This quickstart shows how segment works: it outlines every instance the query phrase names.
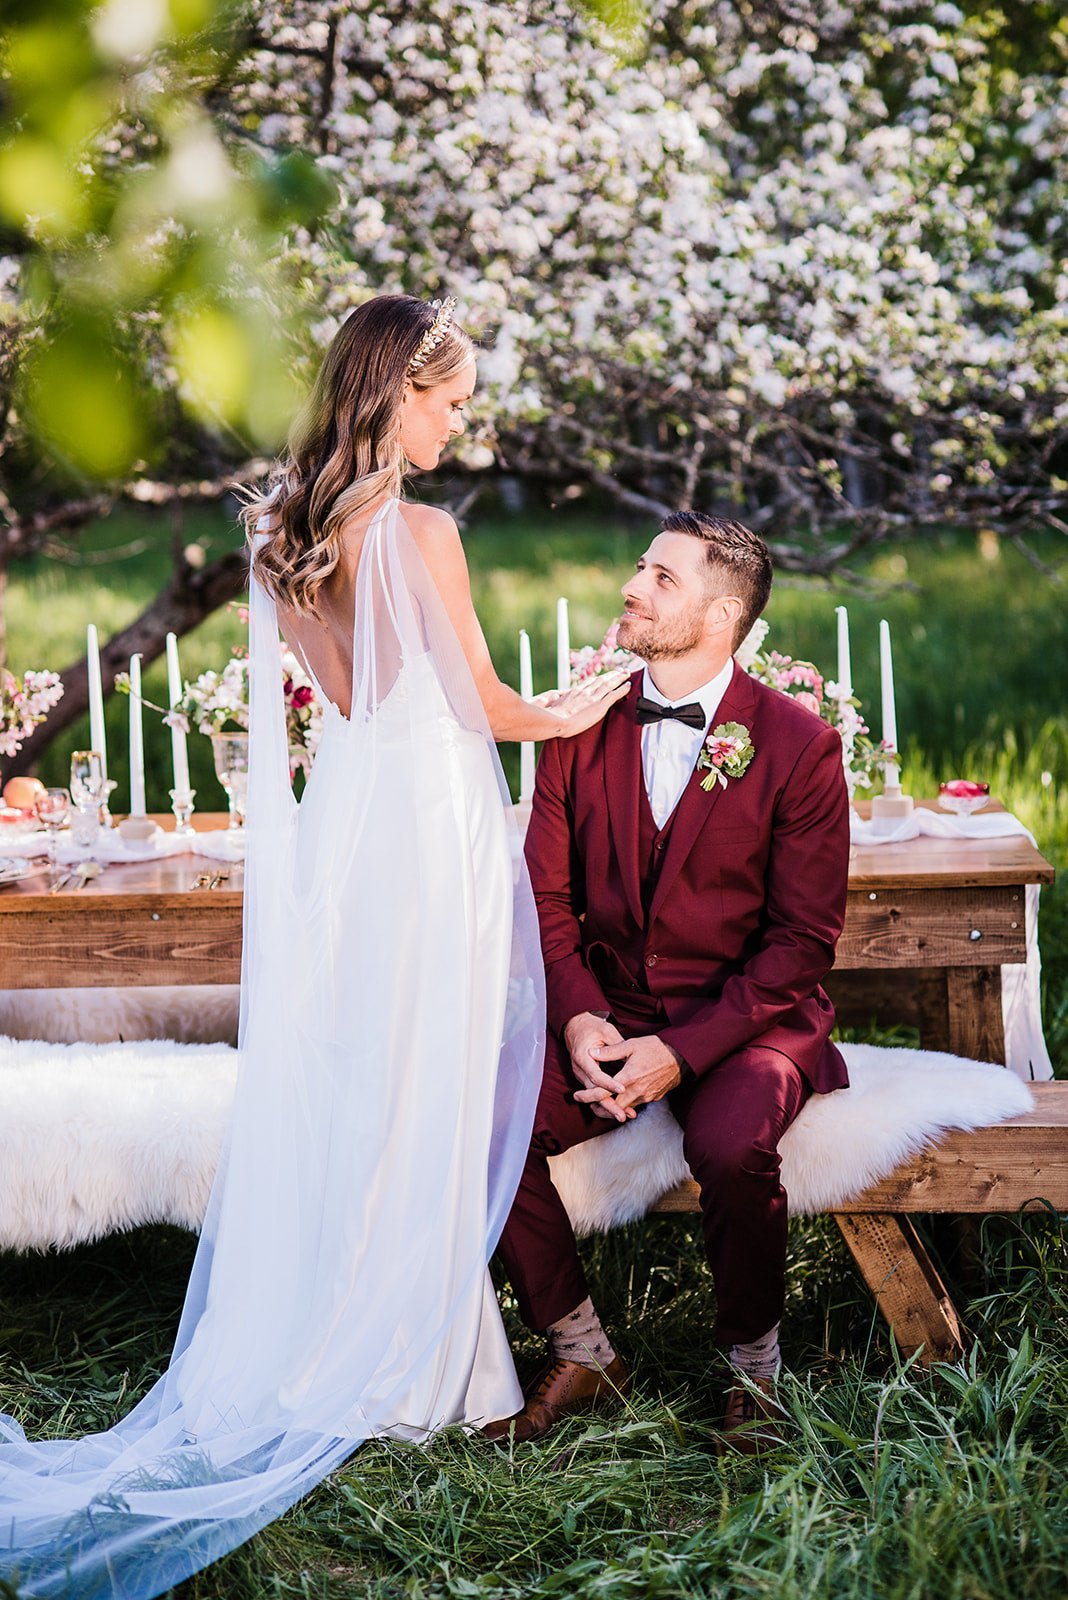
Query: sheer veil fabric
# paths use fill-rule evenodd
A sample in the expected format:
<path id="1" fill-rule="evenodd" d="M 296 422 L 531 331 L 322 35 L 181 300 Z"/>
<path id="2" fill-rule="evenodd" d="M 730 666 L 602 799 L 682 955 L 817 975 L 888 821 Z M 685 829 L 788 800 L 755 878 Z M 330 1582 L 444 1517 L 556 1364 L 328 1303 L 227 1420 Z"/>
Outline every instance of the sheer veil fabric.
<path id="1" fill-rule="evenodd" d="M 312 775 L 298 807 L 290 785 L 274 601 L 255 581 L 250 595 L 251 733 L 239 1078 L 228 1142 L 215 1183 L 169 1368 L 136 1408 L 105 1434 L 30 1443 L 14 1418 L 0 1415 L 0 1573 L 24 1595 L 148 1600 L 234 1547 L 286 1509 L 366 1440 L 381 1435 L 420 1441 L 442 1426 L 506 1415 L 522 1402 L 486 1267 L 520 1179 L 542 1067 L 544 996 L 536 916 L 494 746 L 464 656 L 396 501 L 388 502 L 367 529 L 357 575 L 352 706 L 348 719 L 330 704 Z"/>

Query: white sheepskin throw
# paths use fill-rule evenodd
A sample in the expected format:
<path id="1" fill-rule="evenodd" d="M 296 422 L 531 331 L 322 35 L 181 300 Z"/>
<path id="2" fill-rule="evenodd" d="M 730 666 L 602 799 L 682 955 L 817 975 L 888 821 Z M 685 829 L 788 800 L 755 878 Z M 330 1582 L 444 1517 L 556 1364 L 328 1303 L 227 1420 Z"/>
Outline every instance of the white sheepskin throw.
<path id="1" fill-rule="evenodd" d="M 238 1052 L 227 1046 L 156 1042 L 58 1045 L 0 1038 L 0 1247 L 14 1250 L 66 1248 L 146 1223 L 169 1222 L 195 1231 L 203 1218 L 234 1091 Z"/>
<path id="2" fill-rule="evenodd" d="M 191 1043 L 218 1042 L 237 1043 L 239 992 L 238 985 L 164 986 L 0 990 L 0 1036 L 22 1040 L 42 1040 L 57 1043 L 163 1040 Z"/>
<path id="3" fill-rule="evenodd" d="M 848 1067 L 851 1087 L 828 1095 L 812 1095 L 781 1141 L 782 1175 L 791 1214 L 801 1215 L 838 1208 L 949 1130 L 983 1127 L 1029 1110 L 1034 1102 L 1026 1085 L 1003 1067 L 935 1052 L 849 1044 L 840 1046 Z M 665 1191 L 692 1177 L 682 1154 L 682 1132 L 667 1107 L 660 1104 L 646 1107 L 635 1120 L 568 1151 L 550 1161 L 551 1174 L 579 1234 L 601 1231 L 642 1216 Z"/>
<path id="4" fill-rule="evenodd" d="M 15 1250 L 65 1248 L 142 1224 L 165 1221 L 194 1230 L 202 1220 L 223 1137 L 236 1075 L 237 1053 L 227 1045 L 181 1044 L 170 1041 L 62 1045 L 0 1038 L 0 1247 Z M 844 1047 L 853 1087 L 832 1095 L 812 1098 L 783 1140 L 784 1179 L 795 1214 L 838 1207 L 947 1129 L 983 1126 L 1028 1109 L 1032 1101 L 1026 1085 L 1004 1069 L 932 1053 L 854 1045 Z M 631 1123 L 555 1158 L 552 1172 L 579 1233 L 604 1229 L 640 1216 L 665 1191 L 690 1175 L 682 1158 L 681 1133 L 666 1106 L 652 1106 Z"/>

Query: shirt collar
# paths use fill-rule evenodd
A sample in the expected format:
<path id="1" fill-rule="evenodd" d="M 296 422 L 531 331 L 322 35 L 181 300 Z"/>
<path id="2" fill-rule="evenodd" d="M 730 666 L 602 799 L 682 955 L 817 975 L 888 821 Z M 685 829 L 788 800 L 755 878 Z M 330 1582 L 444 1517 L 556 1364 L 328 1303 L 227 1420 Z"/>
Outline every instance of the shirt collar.
<path id="1" fill-rule="evenodd" d="M 647 666 L 643 673 L 642 693 L 657 704 L 667 706 L 676 706 L 698 702 L 705 713 L 706 724 L 710 724 L 730 683 L 734 668 L 733 655 L 721 670 L 712 680 L 680 699 L 670 700 L 659 691 L 653 682 Z"/>

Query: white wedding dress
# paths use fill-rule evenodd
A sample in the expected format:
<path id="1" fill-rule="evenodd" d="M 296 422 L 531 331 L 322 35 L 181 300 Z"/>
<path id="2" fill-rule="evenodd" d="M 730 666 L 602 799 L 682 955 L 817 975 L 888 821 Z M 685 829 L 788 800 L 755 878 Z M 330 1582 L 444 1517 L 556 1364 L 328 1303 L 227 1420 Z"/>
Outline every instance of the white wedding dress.
<path id="1" fill-rule="evenodd" d="M 357 579 L 351 716 L 329 706 L 312 774 L 299 807 L 290 788 L 274 603 L 255 582 L 251 599 L 251 735 L 239 1080 L 227 1145 L 216 1180 L 169 1369 L 137 1407 L 107 1434 L 30 1443 L 14 1418 L 0 1416 L 0 1574 L 23 1595 L 148 1600 L 251 1536 L 374 1435 L 421 1440 L 440 1427 L 507 1415 L 522 1402 L 486 1268 L 525 1160 L 541 1068 L 544 1005 L 536 917 L 496 755 L 466 662 L 395 500 L 377 514 L 365 538 Z"/>

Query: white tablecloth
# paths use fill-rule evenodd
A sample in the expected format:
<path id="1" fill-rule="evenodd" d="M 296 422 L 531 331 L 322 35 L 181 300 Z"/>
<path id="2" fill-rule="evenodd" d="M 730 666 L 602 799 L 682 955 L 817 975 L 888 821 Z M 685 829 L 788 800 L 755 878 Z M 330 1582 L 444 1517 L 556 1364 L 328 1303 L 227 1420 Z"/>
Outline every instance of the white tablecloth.
<path id="1" fill-rule="evenodd" d="M 141 862 L 178 854 L 194 853 L 221 861 L 239 860 L 243 855 L 243 841 L 236 850 L 227 829 L 216 829 L 181 838 L 159 828 L 148 842 L 124 841 L 117 829 L 102 829 L 92 847 L 73 845 L 68 829 L 60 832 L 57 845 L 57 863 L 68 866 L 89 860 L 102 864 Z M 43 833 L 37 832 L 9 837 L 6 828 L 0 831 L 0 857 L 44 857 L 47 853 L 47 839 Z"/>
<path id="2" fill-rule="evenodd" d="M 1053 1072 L 1042 1029 L 1038 932 L 1039 885 L 1027 885 L 1025 911 L 1026 963 L 1001 966 L 1003 1018 L 1007 1067 L 1027 1082 L 1052 1079 Z M 876 833 L 871 822 L 851 814 L 851 836 L 854 842 L 870 846 L 906 841 L 922 836 L 950 839 L 986 839 L 1020 835 L 1035 843 L 1033 837 L 1016 816 L 1006 812 L 980 812 L 969 817 L 917 808 L 890 831 Z"/>

